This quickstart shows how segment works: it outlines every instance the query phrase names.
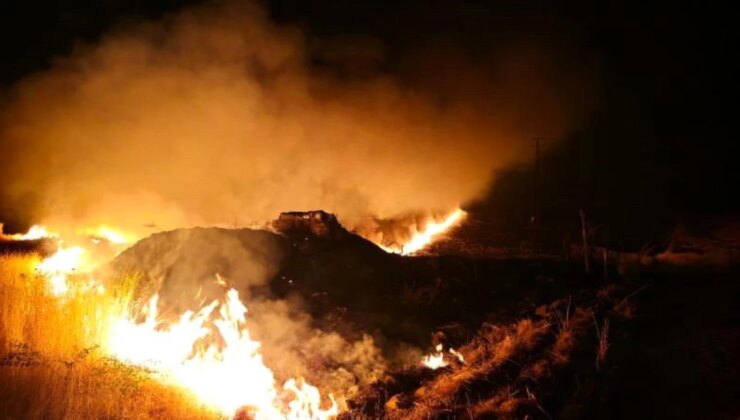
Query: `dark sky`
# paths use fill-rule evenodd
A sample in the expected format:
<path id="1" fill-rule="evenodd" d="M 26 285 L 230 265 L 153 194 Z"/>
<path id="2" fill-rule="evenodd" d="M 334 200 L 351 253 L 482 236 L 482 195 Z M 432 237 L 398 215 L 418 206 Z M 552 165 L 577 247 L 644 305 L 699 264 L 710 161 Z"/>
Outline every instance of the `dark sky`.
<path id="1" fill-rule="evenodd" d="M 591 118 L 573 132 L 572 139 L 555 152 L 552 166 L 580 167 L 571 171 L 572 177 L 560 176 L 564 195 L 584 195 L 593 201 L 628 207 L 651 205 L 658 211 L 689 212 L 724 212 L 737 210 L 738 153 L 735 125 L 731 125 L 735 97 L 730 88 L 734 73 L 731 12 L 699 2 L 672 2 L 572 1 L 557 5 L 549 2 L 472 0 L 352 1 L 318 0 L 277 0 L 266 3 L 271 16 L 277 21 L 297 23 L 305 30 L 315 68 L 352 74 L 352 69 L 336 68 L 322 56 L 322 46 L 336 38 L 363 37 L 377 41 L 384 51 L 376 70 L 404 78 L 408 63 L 403 60 L 407 53 L 430 43 L 443 44 L 473 58 L 509 39 L 553 40 L 553 48 L 573 49 L 562 54 L 589 61 L 598 72 L 600 95 Z M 173 11 L 193 1 L 175 0 L 63 0 L 52 2 L 14 0 L 3 4 L 0 41 L 0 85 L 5 92 L 18 80 L 35 71 L 46 68 L 55 56 L 63 55 L 80 42 L 94 42 L 106 29 Z"/>

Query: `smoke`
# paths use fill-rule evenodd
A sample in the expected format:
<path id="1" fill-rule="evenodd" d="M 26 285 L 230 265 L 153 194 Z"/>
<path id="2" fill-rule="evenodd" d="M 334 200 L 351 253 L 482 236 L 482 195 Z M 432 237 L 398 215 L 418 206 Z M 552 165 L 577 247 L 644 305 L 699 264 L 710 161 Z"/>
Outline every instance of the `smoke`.
<path id="1" fill-rule="evenodd" d="M 158 233 L 142 240 L 116 257 L 110 264 L 98 270 L 97 277 L 113 285 L 130 273 L 135 273 L 138 279 L 135 295 L 135 306 L 142 307 L 155 294 L 159 295 L 158 308 L 160 315 L 175 321 L 187 310 L 195 311 L 214 300 L 223 301 L 228 289 L 235 288 L 248 308 L 247 325 L 251 336 L 260 342 L 265 363 L 273 370 L 279 382 L 295 376 L 303 378 L 340 398 L 350 397 L 361 388 L 379 379 L 386 370 L 387 363 L 383 354 L 370 336 L 353 330 L 353 334 L 322 330 L 316 326 L 299 295 L 292 295 L 284 299 L 275 298 L 270 291 L 269 284 L 290 257 L 290 243 L 281 236 L 267 232 L 247 229 L 193 228 Z"/>
<path id="2" fill-rule="evenodd" d="M 270 300 L 260 299 L 248 304 L 250 309 L 247 324 L 251 332 L 262 344 L 265 363 L 283 380 L 293 377 L 305 378 L 308 382 L 317 386 L 325 392 L 329 392 L 341 399 L 353 397 L 362 387 L 367 386 L 382 378 L 389 364 L 380 349 L 368 334 L 357 337 L 345 337 L 335 331 L 325 331 L 315 328 L 309 315 L 302 311 L 302 304 L 299 299 L 285 300 Z"/>
<path id="3" fill-rule="evenodd" d="M 158 233 L 138 242 L 118 255 L 110 264 L 101 267 L 98 274 L 109 282 L 114 282 L 127 273 L 134 273 L 141 277 L 138 282 L 137 293 L 140 305 L 157 293 L 160 297 L 160 304 L 173 314 L 180 314 L 188 310 L 197 310 L 204 304 L 223 298 L 226 288 L 236 288 L 248 300 L 253 289 L 268 285 L 270 279 L 278 272 L 287 252 L 288 245 L 272 233 L 247 229 L 192 228 Z M 215 274 L 221 274 L 229 283 L 218 282 Z"/>
<path id="4" fill-rule="evenodd" d="M 279 211 L 321 208 L 338 214 L 346 225 L 370 216 L 384 218 L 424 211 L 446 211 L 484 193 L 497 170 L 530 157 L 532 136 L 559 139 L 587 109 L 588 76 L 578 63 L 548 53 L 546 47 L 531 43 L 509 44 L 474 62 L 447 48 L 429 46 L 402 57 L 411 64 L 405 78 L 376 70 L 383 51 L 372 38 L 357 45 L 338 39 L 321 53 L 362 77 L 345 77 L 311 66 L 305 38 L 297 28 L 272 24 L 262 9 L 250 4 L 231 2 L 189 9 L 161 20 L 109 32 L 97 45 L 82 46 L 69 56 L 58 59 L 50 69 L 31 76 L 15 87 L 0 120 L 0 137 L 5 150 L 0 159 L 2 213 L 23 214 L 52 225 L 111 224 L 136 233 L 193 225 L 241 225 L 273 219 Z"/>

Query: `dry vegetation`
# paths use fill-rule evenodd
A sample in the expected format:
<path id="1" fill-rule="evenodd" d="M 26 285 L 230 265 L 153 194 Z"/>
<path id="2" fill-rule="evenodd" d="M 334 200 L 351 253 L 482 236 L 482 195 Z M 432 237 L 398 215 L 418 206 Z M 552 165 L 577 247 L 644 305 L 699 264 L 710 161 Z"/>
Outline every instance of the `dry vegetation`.
<path id="1" fill-rule="evenodd" d="M 162 385 L 141 369 L 126 366 L 103 356 L 98 346 L 109 316 L 120 312 L 128 303 L 135 284 L 134 279 L 128 279 L 104 294 L 90 293 L 79 293 L 60 299 L 50 294 L 44 278 L 33 272 L 34 263 L 38 257 L 28 254 L 0 255 L 0 419 L 31 419 L 40 418 L 67 419 L 112 419 L 175 418 L 179 419 L 212 418 L 216 416 L 193 404 L 190 399 L 179 390 Z"/>
<path id="2" fill-rule="evenodd" d="M 484 323 L 475 335 L 457 350 L 464 356 L 464 363 L 449 357 L 449 366 L 434 371 L 426 370 L 397 373 L 367 390 L 363 396 L 350 403 L 352 410 L 344 416 L 348 419 L 367 418 L 412 419 L 449 418 L 551 418 L 557 414 L 547 412 L 541 400 L 541 394 L 552 401 L 554 395 L 563 402 L 559 406 L 565 407 L 578 391 L 562 385 L 581 373 L 596 375 L 599 367 L 608 363 L 609 333 L 609 321 L 602 317 L 608 307 L 612 306 L 611 290 L 597 297 L 591 296 L 577 305 L 567 298 L 539 307 L 529 317 L 507 324 L 498 325 Z"/>

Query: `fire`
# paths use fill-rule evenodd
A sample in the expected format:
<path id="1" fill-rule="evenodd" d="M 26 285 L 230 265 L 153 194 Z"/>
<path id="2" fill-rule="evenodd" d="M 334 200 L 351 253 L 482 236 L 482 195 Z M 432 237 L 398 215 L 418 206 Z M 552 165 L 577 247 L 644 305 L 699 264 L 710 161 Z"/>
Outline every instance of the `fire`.
<path id="1" fill-rule="evenodd" d="M 134 242 L 134 238 L 119 230 L 106 225 L 101 225 L 96 227 L 84 229 L 77 232 L 79 236 L 85 236 L 90 238 L 96 243 L 102 240 L 106 241 L 112 244 L 122 245 Z"/>
<path id="2" fill-rule="evenodd" d="M 278 387 L 272 371 L 263 363 L 259 342 L 252 339 L 245 325 L 247 309 L 240 299 L 237 291 L 232 289 L 227 292 L 225 302 L 214 301 L 198 310 L 184 312 L 176 323 L 168 324 L 158 318 L 156 295 L 151 299 L 143 312 L 145 319 L 141 322 L 136 321 L 137 317 L 125 311 L 109 319 L 110 325 L 102 346 L 108 354 L 125 363 L 150 369 L 163 381 L 190 391 L 201 403 L 226 415 L 233 416 L 241 409 L 248 409 L 256 419 L 326 419 L 338 415 L 338 405 L 332 396 L 327 397 L 331 403 L 328 408 L 322 408 L 322 398 L 318 389 L 302 381 L 291 379 Z M 35 268 L 49 279 L 52 293 L 61 298 L 73 291 L 67 277 L 85 267 L 85 250 L 80 247 L 60 248 L 56 253 L 40 262 Z M 77 290 L 104 293 L 105 287 L 92 281 L 81 285 Z"/>
<path id="3" fill-rule="evenodd" d="M 57 238 L 58 234 L 50 232 L 46 226 L 38 225 L 33 225 L 26 233 L 22 234 L 13 234 L 7 235 L 2 233 L 2 224 L 0 224 L 0 239 L 7 240 L 17 241 L 24 240 L 37 240 L 47 238 Z"/>
<path id="4" fill-rule="evenodd" d="M 326 419 L 338 415 L 337 402 L 330 395 L 331 406 L 325 410 L 321 408 L 322 399 L 318 389 L 304 382 L 290 379 L 281 387 L 277 386 L 273 373 L 263 362 L 260 350 L 260 343 L 252 339 L 245 325 L 247 308 L 240 300 L 237 290 L 230 289 L 224 302 L 215 301 L 194 312 L 185 312 L 175 324 L 166 325 L 157 320 L 157 295 L 150 300 L 145 321 L 138 323 L 128 316 L 114 321 L 112 332 L 106 344 L 108 351 L 116 358 L 126 363 L 152 369 L 165 381 L 178 385 L 192 392 L 202 403 L 232 417 L 242 408 L 247 408 L 254 417 L 259 419 L 294 418 Z M 199 344 L 208 343 L 205 347 Z"/>
<path id="5" fill-rule="evenodd" d="M 435 370 L 442 367 L 448 366 L 449 362 L 445 359 L 445 355 L 443 351 L 443 344 L 438 344 L 435 348 L 435 353 L 430 354 L 423 357 L 421 363 L 426 367 L 430 369 Z M 465 362 L 464 356 L 453 348 L 451 348 L 447 351 L 453 356 L 461 363 Z"/>
<path id="6" fill-rule="evenodd" d="M 56 240 L 57 252 L 44 259 L 35 267 L 37 271 L 49 279 L 50 287 L 54 295 L 61 296 L 69 292 L 68 278 L 74 274 L 86 274 L 96 267 L 98 262 L 106 260 L 115 253 L 120 252 L 122 246 L 131 241 L 128 237 L 118 230 L 104 226 L 92 229 L 79 230 L 77 235 L 68 239 L 75 245 L 67 247 L 66 240 L 60 239 L 60 235 L 50 232 L 45 226 L 33 226 L 27 234 L 13 235 L 13 240 L 27 240 L 45 238 L 50 238 Z M 92 279 L 88 279 L 87 285 L 81 285 L 88 289 L 95 289 L 100 290 L 103 286 L 98 284 Z M 100 246 L 88 247 L 90 239 L 96 246 L 103 241 L 110 246 Z"/>
<path id="7" fill-rule="evenodd" d="M 415 230 L 410 239 L 400 246 L 394 246 L 378 245 L 387 252 L 391 253 L 395 253 L 403 255 L 410 255 L 418 252 L 432 243 L 442 235 L 453 227 L 458 225 L 465 217 L 468 213 L 459 208 L 448 215 L 440 222 L 431 221 L 421 230 Z"/>
<path id="8" fill-rule="evenodd" d="M 81 268 L 84 262 L 85 249 L 78 247 L 62 248 L 61 245 L 56 253 L 40 262 L 36 268 L 40 273 L 44 275 L 49 279 L 52 292 L 54 295 L 59 296 L 66 294 L 69 290 L 67 279 L 68 276 Z"/>
<path id="9" fill-rule="evenodd" d="M 163 318 L 158 312 L 158 299 L 156 295 L 139 311 L 133 311 L 128 297 L 110 308 L 95 340 L 103 354 L 114 358 L 127 365 L 143 367 L 161 382 L 187 390 L 197 402 L 221 414 L 232 418 L 242 414 L 254 419 L 329 419 L 339 415 L 339 404 L 332 395 L 322 395 L 319 389 L 299 378 L 280 381 L 263 360 L 261 343 L 253 339 L 247 326 L 247 308 L 236 289 L 229 289 L 221 299 L 205 304 L 197 310 L 187 311 L 174 318 Z M 2 236 L 14 240 L 55 239 L 57 252 L 36 263 L 35 269 L 47 279 L 50 293 L 64 303 L 71 296 L 93 294 L 105 299 L 114 293 L 95 280 L 91 271 L 113 251 L 119 251 L 135 239 L 117 229 L 104 225 L 70 231 L 72 235 L 63 237 L 38 224 L 24 234 Z M 404 254 L 415 252 L 458 221 L 465 213 L 458 210 L 439 223 L 430 223 L 423 232 L 418 232 L 403 249 Z M 227 290 L 227 282 L 216 274 L 216 282 Z M 433 356 L 443 366 L 448 363 L 440 356 Z"/>
<path id="10" fill-rule="evenodd" d="M 427 367 L 434 370 L 443 367 L 447 366 L 449 363 L 444 359 L 443 346 L 442 344 L 438 344 L 435 348 L 436 352 L 432 354 L 424 356 L 422 359 L 422 364 Z"/>
<path id="11" fill-rule="evenodd" d="M 92 240 L 95 244 L 104 241 L 116 245 L 123 245 L 133 243 L 136 238 L 120 230 L 107 225 L 100 225 L 92 227 L 88 227 L 74 231 L 72 235 L 64 235 L 65 239 L 72 239 L 73 235 L 77 239 Z M 47 226 L 41 225 L 33 225 L 26 233 L 20 234 L 3 234 L 2 229 L 2 225 L 0 222 L 0 239 L 11 241 L 36 240 L 43 239 L 58 239 L 62 236 L 55 231 L 51 231 Z"/>
<path id="12" fill-rule="evenodd" d="M 329 395 L 327 405 L 317 388 L 301 380 L 291 379 L 279 386 L 273 373 L 263 362 L 260 343 L 252 339 L 246 325 L 247 309 L 235 289 L 229 289 L 223 302 L 214 301 L 196 311 L 186 311 L 173 323 L 166 322 L 157 315 L 158 296 L 154 296 L 142 311 L 143 321 L 125 307 L 107 320 L 101 345 L 105 353 L 129 365 L 144 367 L 165 383 L 180 387 L 192 393 L 200 403 L 227 416 L 233 417 L 241 410 L 247 410 L 250 416 L 257 419 L 327 419 L 338 415 L 339 407 L 333 396 Z M 53 295 L 62 298 L 73 293 L 105 293 L 105 288 L 89 277 L 86 282 L 77 281 L 70 284 L 69 275 L 82 274 L 94 267 L 86 250 L 80 246 L 63 247 L 60 240 L 58 251 L 36 265 L 36 270 L 47 278 Z M 217 275 L 217 283 L 226 285 L 225 281 Z"/>
<path id="13" fill-rule="evenodd" d="M 43 225 L 34 225 L 24 234 L 2 234 L 2 224 L 0 224 L 0 240 L 13 241 L 26 241 L 44 239 L 51 239 L 56 243 L 57 251 L 37 264 L 35 269 L 48 279 L 50 289 L 55 296 L 62 296 L 70 292 L 69 276 L 76 274 L 84 274 L 95 268 L 97 262 L 106 260 L 116 253 L 121 251 L 125 245 L 134 241 L 133 237 L 126 234 L 119 230 L 106 225 L 76 230 L 73 234 L 64 236 Z M 78 285 L 80 290 L 97 290 L 99 294 L 105 288 L 92 279 L 88 279 L 87 283 Z M 107 245 L 92 248 L 88 248 L 91 242 L 95 245 Z M 67 241 L 71 242 L 75 246 L 66 246 Z"/>

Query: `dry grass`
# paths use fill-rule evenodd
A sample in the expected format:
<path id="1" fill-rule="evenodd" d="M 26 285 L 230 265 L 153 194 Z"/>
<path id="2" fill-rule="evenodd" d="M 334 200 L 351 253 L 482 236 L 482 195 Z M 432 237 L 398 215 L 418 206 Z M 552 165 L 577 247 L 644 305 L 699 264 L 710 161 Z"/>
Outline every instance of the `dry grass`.
<path id="1" fill-rule="evenodd" d="M 571 311 L 571 303 L 569 298 L 564 316 L 558 308 L 553 308 L 551 312 L 556 319 L 557 328 L 555 341 L 552 346 L 550 353 L 552 357 L 552 363 L 557 366 L 562 366 L 567 365 L 570 361 L 570 355 L 574 348 L 577 344 L 580 337 L 584 332 L 588 323 L 592 316 L 592 312 L 579 308 L 575 308 Z"/>
<path id="2" fill-rule="evenodd" d="M 594 324 L 596 331 L 598 343 L 596 354 L 596 366 L 597 372 L 602 364 L 603 365 L 606 360 L 606 358 L 609 346 L 609 337 L 610 323 L 608 318 L 605 318 L 603 322 L 601 329 L 594 317 Z"/>
<path id="3" fill-rule="evenodd" d="M 127 278 L 100 294 L 92 292 L 73 293 L 60 299 L 49 292 L 47 280 L 33 271 L 37 256 L 27 254 L 19 255 L 0 255 L 0 419 L 33 419 L 37 418 L 80 419 L 213 418 L 217 416 L 189 402 L 190 398 L 178 390 L 162 385 L 140 369 L 128 367 L 103 357 L 98 348 L 109 318 L 120 313 L 127 307 L 136 283 L 135 278 Z"/>
<path id="4" fill-rule="evenodd" d="M 450 371 L 439 375 L 415 391 L 413 404 L 408 410 L 398 410 L 387 413 L 389 418 L 399 418 L 424 419 L 459 405 L 470 406 L 469 402 L 465 399 L 466 390 L 477 385 L 489 383 L 493 377 L 509 366 L 516 365 L 515 360 L 520 353 L 526 353 L 538 346 L 550 329 L 551 323 L 546 320 L 536 321 L 525 319 L 512 325 L 503 327 L 486 324 L 473 339 L 459 350 L 465 357 L 465 364 L 451 367 Z"/>
<path id="5" fill-rule="evenodd" d="M 551 418 L 558 413 L 550 414 L 544 404 L 559 404 L 574 397 L 578 391 L 571 386 L 575 375 L 589 375 L 590 369 L 583 370 L 591 354 L 593 337 L 599 338 L 598 356 L 600 366 L 604 365 L 609 342 L 608 321 L 595 332 L 591 325 L 596 313 L 602 313 L 605 295 L 595 301 L 589 297 L 578 297 L 578 306 L 568 297 L 537 308 L 532 317 L 501 325 L 483 324 L 477 334 L 457 350 L 464 355 L 464 364 L 451 359 L 450 366 L 433 371 L 421 371 L 416 377 L 411 371 L 407 377 L 399 376 L 375 385 L 363 397 L 351 403 L 352 410 L 344 418 L 426 419 L 431 418 Z"/>
<path id="6" fill-rule="evenodd" d="M 92 358 L 72 365 L 50 362 L 32 366 L 0 366 L 0 411 L 5 419 L 144 419 L 152 418 L 187 419 L 201 419 L 216 417 L 188 401 L 187 396 L 177 389 L 165 387 L 141 370 L 124 366 L 99 358 Z"/>
<path id="7" fill-rule="evenodd" d="M 19 347 L 27 348 L 53 359 L 66 360 L 72 359 L 85 350 L 95 347 L 106 332 L 107 318 L 123 313 L 129 302 L 136 279 L 126 279 L 102 295 L 93 291 L 72 293 L 62 298 L 57 297 L 50 293 L 47 279 L 37 274 L 33 268 L 38 260 L 36 255 L 0 255 L 0 353 L 16 352 Z"/>

